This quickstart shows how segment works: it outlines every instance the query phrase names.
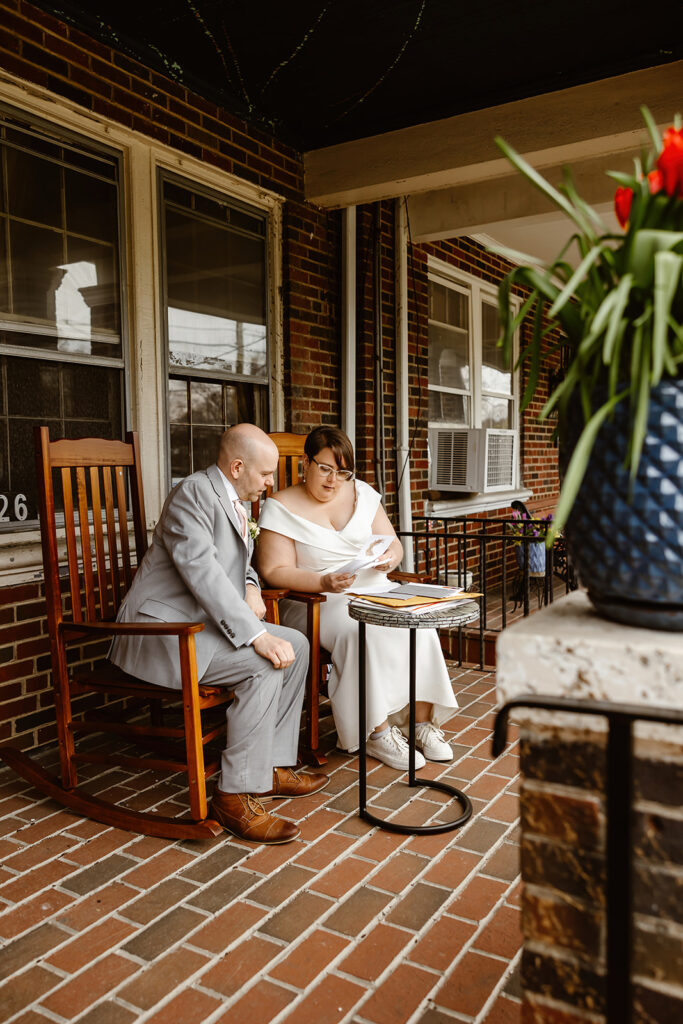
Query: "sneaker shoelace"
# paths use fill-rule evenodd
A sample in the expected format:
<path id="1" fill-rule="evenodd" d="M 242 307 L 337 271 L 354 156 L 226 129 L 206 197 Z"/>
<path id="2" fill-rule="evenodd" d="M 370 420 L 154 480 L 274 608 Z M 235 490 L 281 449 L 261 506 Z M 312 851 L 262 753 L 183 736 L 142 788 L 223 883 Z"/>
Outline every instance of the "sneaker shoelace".
<path id="1" fill-rule="evenodd" d="M 445 736 L 443 731 L 432 723 L 429 722 L 425 723 L 419 723 L 416 729 L 416 733 L 425 732 L 433 733 L 440 741 L 445 741 Z"/>
<path id="2" fill-rule="evenodd" d="M 398 752 L 403 754 L 408 751 L 408 742 L 397 726 L 393 726 L 388 734 L 387 738 Z"/>

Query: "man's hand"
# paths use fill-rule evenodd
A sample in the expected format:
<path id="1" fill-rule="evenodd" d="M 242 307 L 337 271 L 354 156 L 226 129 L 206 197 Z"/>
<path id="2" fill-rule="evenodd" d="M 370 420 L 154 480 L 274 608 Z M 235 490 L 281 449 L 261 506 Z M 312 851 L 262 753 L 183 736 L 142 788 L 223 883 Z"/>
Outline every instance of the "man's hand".
<path id="1" fill-rule="evenodd" d="M 259 588 L 251 584 L 247 584 L 245 600 L 250 609 L 260 620 L 264 618 L 266 614 L 266 607 L 261 597 Z"/>
<path id="2" fill-rule="evenodd" d="M 292 664 L 295 660 L 295 656 L 293 648 L 289 641 L 273 635 L 266 632 L 260 635 L 254 640 L 253 645 L 254 650 L 261 656 L 271 662 L 275 668 L 283 669 Z"/>

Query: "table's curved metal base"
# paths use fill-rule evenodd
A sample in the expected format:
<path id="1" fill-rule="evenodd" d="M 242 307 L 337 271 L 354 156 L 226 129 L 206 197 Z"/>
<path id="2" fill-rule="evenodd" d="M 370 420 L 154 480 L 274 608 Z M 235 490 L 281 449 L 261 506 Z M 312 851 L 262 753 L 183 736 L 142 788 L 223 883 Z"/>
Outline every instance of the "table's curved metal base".
<path id="1" fill-rule="evenodd" d="M 366 719 L 366 622 L 359 618 L 359 816 L 369 823 L 391 832 L 408 835 L 432 835 L 444 833 L 463 826 L 471 818 L 473 810 L 469 798 L 457 788 L 441 781 L 415 778 L 415 747 L 416 725 L 415 716 L 416 694 L 416 630 L 424 625 L 412 621 L 409 628 L 410 646 L 409 673 L 409 765 L 407 785 L 412 788 L 426 787 L 443 791 L 459 801 L 464 812 L 454 821 L 429 825 L 406 825 L 393 821 L 380 818 L 367 810 Z"/>
<path id="2" fill-rule="evenodd" d="M 408 835 L 432 835 L 441 834 L 463 826 L 470 819 L 473 810 L 469 797 L 454 787 L 438 781 L 416 779 L 412 782 L 408 781 L 407 786 L 418 788 L 427 787 L 440 790 L 449 794 L 458 800 L 463 808 L 463 812 L 460 817 L 451 822 L 420 826 L 416 825 L 404 825 L 399 822 L 379 818 L 364 807 L 360 809 L 359 814 L 362 819 L 383 829 L 391 832 Z"/>

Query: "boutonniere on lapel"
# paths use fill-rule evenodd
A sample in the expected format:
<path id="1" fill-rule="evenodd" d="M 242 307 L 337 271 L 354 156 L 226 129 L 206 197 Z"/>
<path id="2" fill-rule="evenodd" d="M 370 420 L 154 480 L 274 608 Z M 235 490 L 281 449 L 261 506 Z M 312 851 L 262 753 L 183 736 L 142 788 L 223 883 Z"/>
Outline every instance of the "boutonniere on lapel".
<path id="1" fill-rule="evenodd" d="M 250 516 L 248 519 L 248 531 L 250 538 L 254 541 L 256 540 L 260 532 L 260 528 L 255 518 Z"/>

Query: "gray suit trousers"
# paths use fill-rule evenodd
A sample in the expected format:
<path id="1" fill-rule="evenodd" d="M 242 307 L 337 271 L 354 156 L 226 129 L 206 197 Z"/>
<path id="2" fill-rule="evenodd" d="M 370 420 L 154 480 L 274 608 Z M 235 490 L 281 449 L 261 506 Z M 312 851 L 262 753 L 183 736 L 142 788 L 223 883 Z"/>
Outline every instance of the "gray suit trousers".
<path id="1" fill-rule="evenodd" d="M 294 648 L 296 659 L 287 669 L 276 669 L 250 646 L 232 648 L 227 641 L 219 645 L 200 683 L 214 686 L 223 685 L 234 690 L 235 699 L 227 709 L 227 740 L 222 759 L 219 788 L 226 793 L 250 793 L 265 792 L 272 789 L 272 768 L 296 765 L 298 739 L 309 653 L 308 640 L 297 630 L 278 625 L 266 624 L 268 632 L 288 640 Z"/>

